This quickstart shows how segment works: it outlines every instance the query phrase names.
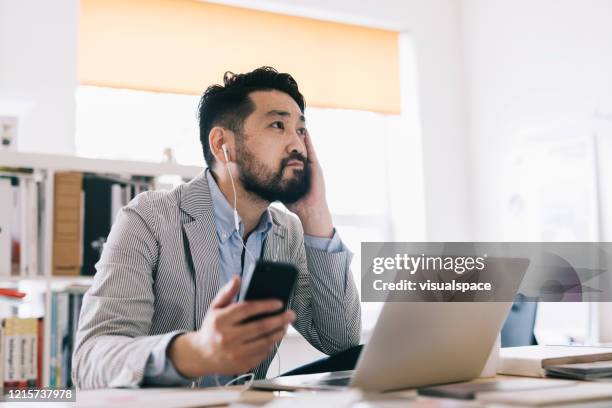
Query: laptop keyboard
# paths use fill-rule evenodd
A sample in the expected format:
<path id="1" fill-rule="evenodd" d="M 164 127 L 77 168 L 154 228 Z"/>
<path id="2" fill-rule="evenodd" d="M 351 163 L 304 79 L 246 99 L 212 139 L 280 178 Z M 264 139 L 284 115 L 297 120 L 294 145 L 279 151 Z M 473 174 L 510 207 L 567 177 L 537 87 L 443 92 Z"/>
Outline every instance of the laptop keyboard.
<path id="1" fill-rule="evenodd" d="M 323 385 L 342 386 L 346 386 L 350 385 L 351 377 L 345 377 L 343 378 L 336 378 L 323 380 L 316 382 L 319 384 Z"/>

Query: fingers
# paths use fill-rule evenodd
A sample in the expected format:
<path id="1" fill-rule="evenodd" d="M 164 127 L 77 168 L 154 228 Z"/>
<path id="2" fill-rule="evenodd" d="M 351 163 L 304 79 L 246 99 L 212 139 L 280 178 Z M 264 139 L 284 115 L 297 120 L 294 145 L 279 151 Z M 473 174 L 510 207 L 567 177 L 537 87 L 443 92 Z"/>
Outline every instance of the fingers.
<path id="1" fill-rule="evenodd" d="M 210 306 L 213 308 L 222 308 L 230 304 L 238 292 L 240 288 L 240 279 L 238 276 L 234 276 L 227 284 L 223 286 L 212 301 Z"/>
<path id="2" fill-rule="evenodd" d="M 249 301 L 233 304 L 229 306 L 219 314 L 219 323 L 225 325 L 232 325 L 241 323 L 244 320 L 256 315 L 263 313 L 269 313 L 278 311 L 283 307 L 283 303 L 281 301 L 274 299 L 261 301 Z"/>
<path id="3" fill-rule="evenodd" d="M 229 344 L 226 352 L 232 367 L 236 370 L 231 373 L 243 372 L 256 366 L 260 363 L 273 351 L 276 344 L 282 340 L 287 330 L 288 325 L 283 325 L 267 335 L 245 343 L 237 343 L 231 340 L 231 347 Z"/>
<path id="4" fill-rule="evenodd" d="M 274 346 L 268 346 L 252 354 L 242 356 L 240 359 L 240 369 L 237 373 L 249 372 L 252 371 L 274 351 Z"/>
<path id="5" fill-rule="evenodd" d="M 319 162 L 318 161 L 318 159 L 309 133 L 307 132 L 305 137 L 304 139 L 307 152 L 307 158 L 308 162 L 313 163 Z"/>
<path id="6" fill-rule="evenodd" d="M 263 354 L 263 357 L 267 356 L 274 348 L 274 346 L 277 342 L 281 341 L 286 333 L 287 326 L 285 326 L 267 335 L 256 340 L 250 342 L 242 346 L 242 350 L 241 351 L 243 355 L 250 355 Z"/>
<path id="7" fill-rule="evenodd" d="M 240 337 L 243 341 L 247 342 L 268 336 L 270 334 L 282 328 L 286 327 L 294 321 L 296 316 L 294 311 L 288 310 L 282 314 L 269 317 L 242 325 L 236 329 L 240 331 Z"/>

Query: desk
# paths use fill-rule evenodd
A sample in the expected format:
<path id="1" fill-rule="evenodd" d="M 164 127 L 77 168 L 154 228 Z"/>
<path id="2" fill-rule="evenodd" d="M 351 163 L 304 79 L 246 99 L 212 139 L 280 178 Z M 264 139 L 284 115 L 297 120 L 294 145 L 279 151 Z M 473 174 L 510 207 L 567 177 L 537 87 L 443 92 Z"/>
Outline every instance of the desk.
<path id="1" fill-rule="evenodd" d="M 243 407 L 253 407 L 262 406 L 273 400 L 284 399 L 292 400 L 297 395 L 290 392 L 275 392 L 251 390 L 240 392 L 238 387 L 229 387 L 225 388 L 195 389 L 186 388 L 122 389 L 83 391 L 78 392 L 77 397 L 78 406 L 91 407 L 106 407 L 111 404 L 118 408 L 122 407 L 171 408 L 203 406 L 204 401 L 217 397 L 226 401 L 233 401 L 234 406 Z M 461 408 L 474 408 L 486 406 L 474 401 L 464 401 L 451 399 L 417 396 L 415 389 L 383 394 L 385 400 L 367 395 L 364 402 L 353 404 L 356 408 L 394 407 Z M 498 376 L 490 379 L 478 379 L 473 382 L 488 382 L 498 380 L 524 379 L 526 377 Z M 317 403 L 315 408 L 326 408 L 324 399 Z M 300 401 L 296 399 L 289 405 L 293 408 L 301 408 L 303 405 L 292 403 Z M 612 383 L 609 383 L 611 400 L 603 403 L 612 405 Z M 227 407 L 233 405 L 225 403 L 218 403 L 216 407 Z M 320 396 L 326 393 L 322 392 L 310 394 Z M 593 383 L 579 382 L 578 385 L 583 384 L 588 385 Z M 57 403 L 52 407 L 59 408 Z M 545 378 L 540 381 L 550 381 Z M 388 399 L 393 396 L 393 400 Z"/>

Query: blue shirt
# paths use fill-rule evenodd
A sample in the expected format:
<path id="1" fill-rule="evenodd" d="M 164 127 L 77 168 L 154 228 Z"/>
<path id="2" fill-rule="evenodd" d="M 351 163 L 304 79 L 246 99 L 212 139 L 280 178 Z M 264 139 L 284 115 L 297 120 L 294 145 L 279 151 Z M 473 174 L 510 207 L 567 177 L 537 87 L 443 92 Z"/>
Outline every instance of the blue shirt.
<path id="1" fill-rule="evenodd" d="M 239 224 L 240 232 L 236 231 L 234 220 L 234 210 L 219 188 L 210 170 L 206 170 L 206 175 L 210 190 L 214 213 L 219 251 L 220 273 L 220 286 L 224 285 L 237 275 L 242 276 L 239 299 L 243 298 L 257 261 L 260 257 L 265 240 L 272 227 L 272 218 L 269 208 L 263 213 L 258 224 L 244 243 L 248 251 L 244 251 L 244 258 L 242 262 L 243 247 L 241 240 L 244 230 L 241 218 Z M 150 354 L 145 368 L 144 383 L 148 385 L 189 385 L 193 379 L 184 377 L 177 372 L 167 355 L 167 349 L 172 337 L 167 342 L 163 342 Z M 304 242 L 307 246 L 327 252 L 337 252 L 347 250 L 334 229 L 332 238 L 324 238 L 305 235 Z M 218 385 L 213 375 L 205 380 L 205 385 L 212 386 Z M 231 380 L 232 376 L 218 376 L 218 381 L 222 385 Z"/>

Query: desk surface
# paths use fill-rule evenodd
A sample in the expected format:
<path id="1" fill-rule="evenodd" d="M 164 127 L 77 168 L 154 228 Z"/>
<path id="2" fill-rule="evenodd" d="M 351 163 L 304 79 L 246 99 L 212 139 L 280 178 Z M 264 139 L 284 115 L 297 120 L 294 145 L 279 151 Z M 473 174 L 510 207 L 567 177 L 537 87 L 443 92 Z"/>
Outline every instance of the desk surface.
<path id="1" fill-rule="evenodd" d="M 239 387 L 226 387 L 205 389 L 171 388 L 119 389 L 95 390 L 78 392 L 77 397 L 78 406 L 89 407 L 107 406 L 124 407 L 169 408 L 205 406 L 214 406 L 218 407 L 231 406 L 230 400 L 239 407 L 255 407 L 262 406 L 273 400 L 287 399 L 288 405 L 293 408 L 309 407 L 313 404 L 303 405 L 298 393 L 285 392 L 255 391 L 257 390 L 241 391 Z M 362 408 L 373 408 L 378 406 L 393 407 L 417 407 L 472 408 L 485 406 L 475 401 L 464 401 L 451 399 L 417 396 L 415 389 L 375 395 L 366 395 L 360 404 L 353 405 Z M 332 397 L 329 391 L 317 393 L 307 393 L 312 397 L 317 397 L 315 408 L 326 408 L 326 398 L 318 398 L 322 396 Z M 499 376 L 487 379 L 476 379 L 472 383 L 488 382 L 502 379 L 509 380 L 525 379 L 526 377 Z M 579 386 L 596 384 L 585 382 L 575 382 L 568 380 Z M 598 386 L 608 386 L 610 398 L 612 398 L 612 383 Z M 53 404 L 53 407 L 60 408 L 59 404 Z M 546 379 L 539 379 L 543 381 L 554 381 Z M 75 406 L 69 404 L 64 406 Z"/>

